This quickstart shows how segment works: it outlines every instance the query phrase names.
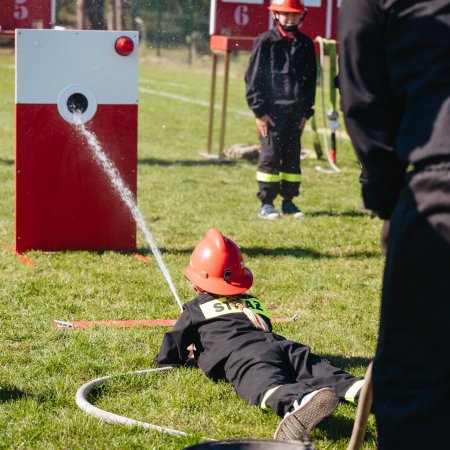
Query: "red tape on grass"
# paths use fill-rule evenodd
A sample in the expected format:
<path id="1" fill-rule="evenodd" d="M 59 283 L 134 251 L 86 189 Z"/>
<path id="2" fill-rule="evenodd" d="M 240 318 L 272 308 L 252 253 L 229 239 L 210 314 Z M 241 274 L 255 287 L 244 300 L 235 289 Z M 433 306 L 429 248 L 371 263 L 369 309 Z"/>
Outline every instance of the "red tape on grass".
<path id="1" fill-rule="evenodd" d="M 111 327 L 124 327 L 147 326 L 158 326 L 169 327 L 175 324 L 176 320 L 168 319 L 150 319 L 146 320 L 115 320 L 93 321 L 76 321 L 72 322 L 55 320 L 53 322 L 56 328 L 85 328 L 94 326 Z"/>
<path id="2" fill-rule="evenodd" d="M 36 265 L 33 261 L 28 258 L 23 254 L 15 251 L 16 250 L 12 248 L 4 245 L 4 247 L 9 253 L 13 254 L 19 258 L 19 260 L 25 264 L 32 266 Z"/>
<path id="3" fill-rule="evenodd" d="M 152 262 L 152 259 L 143 255 L 142 255 L 138 253 L 134 253 L 133 256 L 137 259 L 145 263 L 149 263 Z"/>
<path id="4" fill-rule="evenodd" d="M 94 326 L 113 327 L 124 327 L 147 326 L 155 326 L 170 327 L 174 325 L 176 321 L 175 319 L 145 319 L 143 320 L 114 320 L 92 321 L 76 321 L 72 322 L 66 321 L 54 320 L 53 323 L 56 328 L 72 329 L 77 328 L 85 328 Z M 277 323 L 282 323 L 296 320 L 296 315 L 292 318 L 276 318 L 272 319 L 272 322 Z"/>

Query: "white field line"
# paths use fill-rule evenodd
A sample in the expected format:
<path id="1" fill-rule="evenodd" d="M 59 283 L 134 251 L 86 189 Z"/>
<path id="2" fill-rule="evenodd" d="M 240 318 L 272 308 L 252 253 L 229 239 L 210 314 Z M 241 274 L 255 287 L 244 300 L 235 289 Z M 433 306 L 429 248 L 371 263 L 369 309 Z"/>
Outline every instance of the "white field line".
<path id="1" fill-rule="evenodd" d="M 209 102 L 207 101 L 196 99 L 189 97 L 181 95 L 153 89 L 149 88 L 139 88 L 139 92 L 146 94 L 155 95 L 186 103 L 194 104 L 205 107 L 209 107 Z M 249 111 L 238 110 L 231 108 L 227 108 L 227 111 L 231 112 L 235 114 L 247 117 L 253 117 L 253 114 Z M 216 110 L 220 110 L 222 108 L 218 105 L 214 105 Z"/>
<path id="2" fill-rule="evenodd" d="M 139 92 L 144 94 L 155 95 L 162 97 L 169 98 L 176 101 L 193 104 L 209 108 L 209 102 L 181 95 L 153 89 L 149 88 L 139 87 Z M 227 108 L 227 112 L 246 117 L 252 118 L 255 116 L 249 111 L 245 111 L 237 109 L 231 108 Z M 348 136 L 345 132 L 337 131 L 336 134 L 339 139 L 349 140 Z M 330 135 L 331 131 L 327 128 L 321 128 L 317 131 L 323 134 Z M 215 110 L 221 110 L 221 105 L 215 105 Z M 305 131 L 312 131 L 311 126 L 306 126 Z"/>
<path id="3" fill-rule="evenodd" d="M 209 108 L 209 102 L 181 95 L 153 89 L 143 87 L 139 87 L 139 92 L 142 92 L 143 94 L 156 95 L 178 101 L 186 103 L 194 104 L 205 107 Z M 237 115 L 253 118 L 253 114 L 249 111 L 245 111 L 232 108 L 227 108 L 227 111 Z M 337 138 L 350 141 L 350 139 L 347 133 L 338 130 L 336 133 Z M 319 133 L 327 135 L 331 135 L 331 130 L 327 128 L 322 128 L 318 129 Z M 312 131 L 311 127 L 307 125 L 304 130 L 310 132 Z M 9 69 L 13 69 L 16 67 L 13 65 L 4 65 Z M 221 110 L 221 106 L 215 104 L 215 110 Z M 176 83 L 170 83 L 168 84 L 176 87 Z M 179 87 L 185 87 L 183 84 L 177 87 Z"/>

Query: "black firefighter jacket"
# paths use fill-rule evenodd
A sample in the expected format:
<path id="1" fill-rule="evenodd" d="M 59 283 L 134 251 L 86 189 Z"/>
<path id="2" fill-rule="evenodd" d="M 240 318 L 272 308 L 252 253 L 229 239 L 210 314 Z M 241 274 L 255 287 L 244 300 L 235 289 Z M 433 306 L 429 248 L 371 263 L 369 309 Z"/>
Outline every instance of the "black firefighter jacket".
<path id="1" fill-rule="evenodd" d="M 362 177 L 362 191 L 366 208 L 377 212 L 382 219 L 389 219 L 405 183 L 405 170 L 410 163 L 419 166 L 450 159 L 450 0 L 345 0 L 339 12 L 339 83 L 341 94 L 341 104 L 348 130 L 363 168 Z"/>
<path id="2" fill-rule="evenodd" d="M 249 107 L 254 113 L 256 117 L 261 117 L 272 112 L 274 106 L 284 107 L 301 112 L 300 116 L 308 118 L 314 114 L 313 110 L 315 98 L 316 75 L 316 60 L 314 46 L 310 38 L 298 31 L 292 42 L 282 37 L 278 28 L 274 28 L 262 34 L 255 39 L 248 68 L 245 75 L 246 89 L 246 97 Z"/>
<path id="3" fill-rule="evenodd" d="M 160 366 L 171 365 L 184 365 L 188 359 L 188 346 L 193 343 L 197 347 L 194 354 L 199 368 L 209 377 L 214 380 L 223 379 L 229 380 L 235 377 L 243 361 L 253 358 L 264 358 L 264 350 L 267 346 L 267 340 L 285 340 L 280 336 L 254 328 L 246 315 L 233 305 L 204 292 L 184 305 L 183 310 L 171 332 L 165 333 L 161 346 L 157 355 L 154 359 L 154 363 Z M 256 298 L 243 294 L 239 296 L 244 306 L 248 307 L 264 319 L 271 331 L 272 327 L 266 308 Z"/>

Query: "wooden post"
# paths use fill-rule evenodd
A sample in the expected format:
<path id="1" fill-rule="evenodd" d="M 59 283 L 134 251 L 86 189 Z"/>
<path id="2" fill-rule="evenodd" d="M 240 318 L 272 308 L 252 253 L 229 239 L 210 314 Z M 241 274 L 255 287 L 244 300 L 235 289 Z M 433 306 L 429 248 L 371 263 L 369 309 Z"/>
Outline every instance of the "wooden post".
<path id="1" fill-rule="evenodd" d="M 121 30 L 124 28 L 123 25 L 123 17 L 122 0 L 117 0 L 115 3 L 115 30 Z"/>
<path id="2" fill-rule="evenodd" d="M 232 51 L 250 51 L 254 38 L 250 37 L 233 37 L 218 35 L 212 35 L 210 39 L 210 47 L 212 51 L 212 73 L 209 112 L 208 131 L 207 142 L 207 152 L 201 152 L 200 155 L 209 158 L 213 158 L 221 162 L 226 162 L 224 151 L 226 128 L 226 121 L 228 96 L 229 74 Z M 219 148 L 218 155 L 212 155 L 212 148 L 215 102 L 217 74 L 217 68 L 219 55 L 224 55 L 224 75 L 222 101 L 222 111 L 219 141 Z"/>
<path id="3" fill-rule="evenodd" d="M 207 148 L 207 154 L 210 155 L 212 150 L 212 143 L 213 127 L 214 117 L 215 97 L 216 83 L 217 63 L 218 57 L 216 53 L 217 52 L 213 52 L 212 57 L 212 71 L 211 84 L 210 97 L 209 114 L 208 125 Z"/>
<path id="4" fill-rule="evenodd" d="M 81 29 L 85 29 L 86 24 L 85 23 L 85 0 L 77 0 L 76 6 L 77 18 L 77 28 L 81 30 Z"/>
<path id="5" fill-rule="evenodd" d="M 224 63 L 224 80 L 222 102 L 222 108 L 221 127 L 219 145 L 219 156 L 220 158 L 224 157 L 224 147 L 226 124 L 227 104 L 228 94 L 229 74 L 230 58 L 231 52 L 226 50 L 224 57 L 225 58 Z"/>

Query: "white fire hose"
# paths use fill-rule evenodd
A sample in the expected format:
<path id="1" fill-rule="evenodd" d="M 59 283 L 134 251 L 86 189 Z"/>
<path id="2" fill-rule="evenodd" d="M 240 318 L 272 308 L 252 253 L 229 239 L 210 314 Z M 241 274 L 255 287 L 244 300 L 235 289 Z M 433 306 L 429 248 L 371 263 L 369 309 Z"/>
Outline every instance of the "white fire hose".
<path id="1" fill-rule="evenodd" d="M 89 415 L 109 423 L 126 425 L 127 426 L 136 426 L 157 431 L 176 436 L 188 436 L 187 433 L 177 430 L 129 418 L 106 411 L 99 408 L 90 403 L 87 399 L 93 388 L 100 386 L 114 377 L 110 376 L 100 377 L 85 384 L 79 388 L 76 394 L 76 402 L 79 407 Z M 115 376 L 117 377 L 125 375 L 139 375 L 170 370 L 175 367 L 169 366 L 167 367 L 142 370 L 122 374 Z M 214 439 L 207 438 L 206 441 L 214 441 Z"/>

